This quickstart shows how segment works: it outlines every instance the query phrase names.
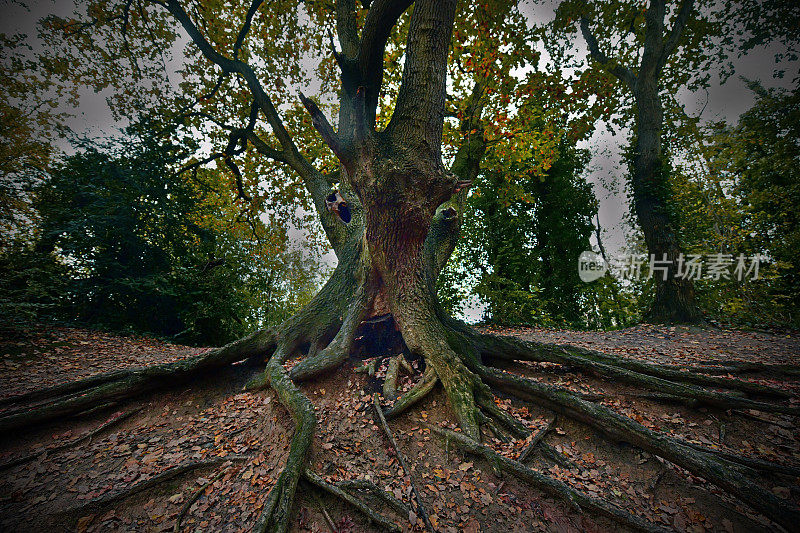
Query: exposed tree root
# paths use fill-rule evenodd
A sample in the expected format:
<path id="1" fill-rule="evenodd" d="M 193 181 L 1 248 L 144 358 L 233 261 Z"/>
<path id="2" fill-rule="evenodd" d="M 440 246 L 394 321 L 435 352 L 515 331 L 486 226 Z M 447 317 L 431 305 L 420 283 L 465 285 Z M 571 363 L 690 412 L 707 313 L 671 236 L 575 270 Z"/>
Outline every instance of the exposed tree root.
<path id="1" fill-rule="evenodd" d="M 291 379 L 297 382 L 310 379 L 338 367 L 347 360 L 352 350 L 356 330 L 364 318 L 371 302 L 371 297 L 375 295 L 366 285 L 364 278 L 366 274 L 361 266 L 361 278 L 343 321 L 336 334 L 329 344 L 320 350 L 316 351 L 317 343 L 311 343 L 312 349 L 307 357 L 294 366 L 290 372 Z"/>
<path id="2" fill-rule="evenodd" d="M 200 498 L 204 491 L 225 474 L 226 469 L 222 468 L 215 475 L 194 492 L 188 500 L 183 505 L 176 519 L 173 529 L 173 533 L 178 533 L 183 519 L 195 501 Z"/>
<path id="3" fill-rule="evenodd" d="M 373 522 L 386 530 L 396 532 L 402 531 L 402 528 L 387 518 L 375 511 L 359 499 L 346 492 L 336 484 L 329 483 L 320 476 L 313 472 L 309 469 L 305 469 L 303 473 L 304 479 L 323 490 L 343 500 L 358 510 Z"/>
<path id="4" fill-rule="evenodd" d="M 88 501 L 65 511 L 65 513 L 84 512 L 89 509 L 101 508 L 129 497 L 149 489 L 191 471 L 203 468 L 207 468 L 221 464 L 228 461 L 247 459 L 240 457 L 228 457 L 215 460 L 195 461 L 188 461 L 172 467 L 154 476 L 115 493 L 105 495 Z"/>
<path id="5" fill-rule="evenodd" d="M 289 354 L 280 346 L 267 365 L 266 373 L 271 387 L 277 392 L 279 400 L 290 412 L 295 422 L 295 429 L 286 463 L 275 485 L 271 490 L 261 515 L 254 530 L 259 532 L 282 533 L 288 530 L 298 482 L 305 469 L 306 458 L 311 444 L 316 423 L 316 418 L 313 406 L 306 396 L 300 392 L 290 378 L 283 365 Z"/>
<path id="6" fill-rule="evenodd" d="M 707 361 L 697 361 L 692 366 L 676 365 L 662 365 L 663 368 L 667 369 L 680 371 L 686 369 L 691 370 L 692 372 L 715 375 L 726 374 L 760 373 L 778 375 L 789 377 L 800 377 L 800 365 L 764 363 L 747 361 L 731 360 L 720 361 L 716 360 L 709 360 Z"/>
<path id="7" fill-rule="evenodd" d="M 373 398 L 373 403 L 379 423 L 391 446 L 403 470 L 410 480 L 412 493 L 417 505 L 417 513 L 424 523 L 427 529 L 432 532 L 434 531 L 426 510 L 422 502 L 413 477 L 411 471 L 407 466 L 404 457 L 395 440 L 383 412 L 378 395 L 374 393 Z"/>
<path id="8" fill-rule="evenodd" d="M 31 461 L 46 454 L 51 454 L 68 449 L 86 440 L 90 440 L 95 436 L 123 421 L 132 416 L 141 410 L 141 408 L 136 408 L 121 414 L 102 424 L 98 427 L 84 435 L 60 445 L 52 448 L 48 448 L 17 458 L 10 460 L 0 464 L 0 472 Z"/>
<path id="9" fill-rule="evenodd" d="M 337 486 L 343 489 L 352 491 L 355 490 L 367 491 L 383 501 L 387 504 L 402 516 L 407 516 L 411 510 L 409 506 L 382 489 L 370 481 L 366 480 L 345 480 L 336 483 Z"/>
<path id="10" fill-rule="evenodd" d="M 423 399 L 426 395 L 432 391 L 438 381 L 438 378 L 432 366 L 427 366 L 421 379 L 407 392 L 402 396 L 388 409 L 384 413 L 387 419 L 393 418 L 404 412 L 411 407 Z"/>
<path id="11" fill-rule="evenodd" d="M 497 422 L 511 433 L 516 439 L 526 438 L 530 433 L 529 429 L 517 419 L 498 407 L 494 402 L 494 398 L 487 394 L 482 394 L 476 399 L 481 410 L 492 420 Z"/>
<path id="12" fill-rule="evenodd" d="M 573 353 L 573 349 L 560 346 L 531 343 L 494 337 L 491 340 L 492 348 L 488 353 L 489 357 L 494 359 L 540 361 L 565 364 L 587 371 L 600 376 L 669 395 L 695 400 L 704 404 L 724 409 L 753 409 L 768 412 L 777 412 L 795 415 L 800 415 L 800 407 L 780 404 L 774 404 L 756 401 L 728 394 L 707 390 L 695 385 L 674 382 L 669 380 L 627 369 L 612 363 L 608 357 L 605 362 L 598 362 L 596 357 L 591 358 Z M 509 348 L 508 352 L 501 350 L 502 343 Z M 484 343 L 487 336 L 483 336 Z"/>
<path id="13" fill-rule="evenodd" d="M 55 398 L 63 399 L 75 393 L 80 393 L 90 388 L 113 381 L 124 379 L 132 370 L 117 371 L 99 374 L 78 380 L 55 385 L 34 390 L 27 393 L 0 399 L 0 408 L 9 405 L 28 404 L 39 402 Z"/>
<path id="14" fill-rule="evenodd" d="M 265 357 L 275 347 L 275 333 L 270 330 L 262 330 L 225 346 L 190 358 L 170 363 L 106 374 L 100 379 L 90 378 L 81 381 L 73 387 L 61 386 L 50 388 L 45 396 L 29 393 L 28 397 L 41 400 L 45 397 L 53 401 L 45 405 L 25 408 L 0 414 L 0 432 L 18 429 L 76 414 L 94 408 L 99 404 L 126 399 L 154 390 L 186 382 L 197 376 L 252 357 Z M 64 389 L 68 391 L 64 398 L 53 396 L 55 390 L 63 394 Z"/>
<path id="15" fill-rule="evenodd" d="M 606 517 L 620 524 L 637 531 L 664 533 L 668 531 L 645 520 L 629 513 L 604 500 L 593 498 L 573 489 L 562 482 L 544 475 L 527 467 L 521 463 L 505 457 L 497 453 L 492 449 L 469 438 L 463 434 L 444 429 L 437 426 L 426 425 L 434 432 L 444 437 L 466 451 L 482 457 L 497 469 L 507 472 L 524 481 L 585 511 L 590 511 Z"/>
<path id="16" fill-rule="evenodd" d="M 655 432 L 628 418 L 623 416 L 608 408 L 584 400 L 566 389 L 544 384 L 488 367 L 481 367 L 480 376 L 489 383 L 501 389 L 536 402 L 551 410 L 582 422 L 616 440 L 630 443 L 682 467 L 731 493 L 777 523 L 790 530 L 800 521 L 800 511 L 730 468 L 729 463 L 710 454 L 696 450 L 666 435 Z"/>
<path id="17" fill-rule="evenodd" d="M 488 357 L 504 360 L 518 360 L 557 363 L 584 370 L 662 392 L 670 392 L 675 391 L 676 395 L 698 394 L 697 400 L 705 402 L 724 402 L 727 396 L 692 387 L 681 388 L 681 384 L 689 384 L 700 385 L 743 392 L 749 395 L 788 399 L 792 395 L 785 390 L 736 379 L 714 377 L 643 362 L 628 358 L 611 356 L 599 352 L 572 346 L 534 342 L 491 335 L 481 335 L 481 343 Z M 664 380 L 671 382 L 670 391 L 657 388 L 663 385 Z"/>
<path id="18" fill-rule="evenodd" d="M 384 381 L 383 390 L 383 396 L 388 400 L 394 400 L 397 396 L 397 384 L 398 376 L 401 366 L 401 360 L 403 357 L 402 353 L 390 358 Z"/>
<path id="19" fill-rule="evenodd" d="M 722 488 L 789 530 L 799 521 L 800 512 L 742 475 L 766 472 L 796 476 L 800 469 L 690 444 L 653 431 L 609 409 L 566 390 L 483 365 L 480 360 L 538 361 L 562 364 L 650 390 L 655 399 L 796 414 L 800 408 L 772 404 L 703 389 L 699 385 L 776 398 L 786 398 L 786 392 L 741 381 L 705 376 L 695 380 L 686 372 L 562 346 L 541 345 L 475 333 L 465 325 L 443 319 L 411 342 L 411 352 L 426 358 L 425 372 L 419 381 L 384 412 L 376 395 L 372 398 L 378 421 L 407 476 L 412 475 L 385 419 L 403 413 L 426 396 L 441 381 L 464 433 L 447 436 L 462 448 L 485 457 L 495 469 L 503 470 L 589 511 L 596 512 L 635 529 L 654 532 L 661 529 L 602 500 L 594 499 L 523 465 L 537 449 L 549 459 L 569 467 L 575 466 L 542 440 L 555 421 L 532 437 L 517 462 L 503 457 L 477 442 L 481 429 L 488 429 L 502 441 L 530 437 L 529 428 L 496 404 L 492 388 L 535 403 L 593 427 L 614 440 L 628 442 L 661 457 Z M 331 484 L 309 470 L 306 462 L 316 423 L 313 405 L 294 383 L 336 368 L 353 352 L 354 335 L 375 296 L 361 275 L 358 280 L 335 275 L 326 287 L 336 288 L 334 292 L 323 290 L 302 312 L 283 324 L 278 332 L 261 332 L 225 347 L 177 363 L 112 373 L 27 394 L 5 404 L 40 403 L 27 410 L 21 408 L 0 416 L 0 430 L 19 427 L 89 410 L 161 387 L 182 383 L 200 374 L 247 358 L 271 356 L 257 385 L 272 387 L 296 423 L 289 454 L 280 476 L 268 496 L 254 531 L 283 533 L 289 529 L 298 485 L 302 479 L 350 503 L 381 527 L 395 531 L 398 526 L 375 511 L 347 490 L 366 490 L 406 517 L 410 508 L 368 481 Z M 118 494 L 85 505 L 105 505 L 189 470 L 219 462 L 179 466 Z M 400 354 L 391 359 L 384 396 L 391 400 L 405 359 Z M 429 530 L 433 529 L 412 477 L 413 509 Z M 345 308 L 334 294 L 359 286 L 360 295 Z M 287 359 L 307 353 L 289 372 L 284 366 Z M 409 329 L 400 322 L 401 331 L 410 338 L 420 333 Z"/>
<path id="20" fill-rule="evenodd" d="M 686 445 L 703 452 L 714 454 L 728 461 L 762 473 L 775 473 L 793 477 L 800 477 L 800 468 L 788 465 L 785 465 L 757 458 L 744 456 L 732 453 L 725 450 L 712 448 L 699 444 L 684 441 Z"/>

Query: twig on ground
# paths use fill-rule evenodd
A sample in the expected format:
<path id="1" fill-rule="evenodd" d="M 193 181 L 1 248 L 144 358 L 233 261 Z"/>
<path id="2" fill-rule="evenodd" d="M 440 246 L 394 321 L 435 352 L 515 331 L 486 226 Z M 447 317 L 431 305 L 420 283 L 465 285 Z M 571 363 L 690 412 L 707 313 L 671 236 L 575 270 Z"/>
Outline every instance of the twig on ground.
<path id="1" fill-rule="evenodd" d="M 404 458 L 395 440 L 389 427 L 380 404 L 379 398 L 377 394 L 373 394 L 373 404 L 381 426 L 388 439 L 391 446 L 394 449 L 397 459 L 406 475 L 409 476 L 412 492 L 417 505 L 417 510 L 419 515 L 422 519 L 426 527 L 430 531 L 435 531 L 430 521 L 427 513 L 423 505 L 410 470 L 407 466 Z"/>
<path id="2" fill-rule="evenodd" d="M 533 436 L 528 444 L 521 454 L 518 460 L 520 463 L 524 464 L 533 452 L 536 447 L 543 438 L 547 435 L 554 425 L 558 417 L 554 417 L 545 427 L 541 429 Z"/>

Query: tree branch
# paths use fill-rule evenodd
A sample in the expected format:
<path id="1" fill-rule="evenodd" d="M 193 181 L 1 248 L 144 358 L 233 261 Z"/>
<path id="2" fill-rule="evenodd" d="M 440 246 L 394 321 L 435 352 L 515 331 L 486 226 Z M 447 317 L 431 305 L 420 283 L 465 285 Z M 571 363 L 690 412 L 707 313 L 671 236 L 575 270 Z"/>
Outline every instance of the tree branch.
<path id="1" fill-rule="evenodd" d="M 299 90 L 299 96 L 301 101 L 311 116 L 313 124 L 322 137 L 325 142 L 331 149 L 344 167 L 350 174 L 352 170 L 354 161 L 351 150 L 335 131 L 323 113 L 314 101 L 308 98 Z"/>
<path id="2" fill-rule="evenodd" d="M 326 179 L 306 158 L 302 156 L 279 116 L 272 102 L 251 67 L 241 60 L 228 58 L 218 52 L 203 35 L 178 0 L 150 0 L 163 6 L 181 25 L 206 59 L 220 67 L 224 74 L 238 74 L 243 77 L 253 97 L 255 103 L 266 118 L 282 149 L 280 152 L 266 151 L 261 153 L 274 154 L 283 154 L 279 160 L 287 163 L 301 176 L 307 189 L 312 196 L 319 215 L 324 219 L 324 199 L 329 187 Z"/>
<path id="3" fill-rule="evenodd" d="M 234 59 L 238 59 L 238 54 L 244 43 L 244 40 L 251 27 L 252 20 L 259 8 L 263 2 L 263 0 L 253 0 L 249 9 L 246 15 L 245 21 L 237 37 L 233 50 L 233 55 Z"/>
<path id="4" fill-rule="evenodd" d="M 663 41 L 664 19 L 666 11 L 665 0 L 652 0 L 645 13 L 645 29 L 643 49 L 639 74 L 642 77 L 648 77 L 657 76 L 657 64 L 662 54 L 663 46 Z"/>
<path id="5" fill-rule="evenodd" d="M 630 88 L 633 89 L 636 82 L 636 75 L 628 68 L 617 62 L 613 61 L 600 50 L 597 39 L 592 33 L 589 27 L 589 21 L 586 17 L 582 17 L 580 21 L 581 32 L 587 43 L 591 57 L 598 63 Z"/>
<path id="6" fill-rule="evenodd" d="M 365 87 L 365 116 L 368 127 L 374 128 L 377 107 L 384 69 L 384 55 L 387 42 L 393 28 L 401 16 L 413 2 L 413 0 L 376 0 L 372 4 L 366 17 L 359 46 L 358 61 L 360 78 L 357 82 Z"/>
<path id="7" fill-rule="evenodd" d="M 418 144 L 436 156 L 440 155 L 446 91 L 447 65 L 456 7 L 456 0 L 417 0 L 411 17 L 406 50 L 406 58 L 400 87 L 394 113 L 386 130 L 400 142 Z"/>
<path id="8" fill-rule="evenodd" d="M 684 0 L 681 6 L 676 19 L 670 32 L 663 44 L 661 53 L 657 63 L 657 69 L 660 70 L 666 63 L 669 56 L 673 53 L 679 42 L 686 25 L 692 13 L 694 6 L 694 0 Z"/>
<path id="9" fill-rule="evenodd" d="M 358 53 L 359 41 L 357 29 L 356 12 L 355 0 L 338 0 L 336 3 L 336 29 L 343 56 L 349 58 L 355 57 Z"/>

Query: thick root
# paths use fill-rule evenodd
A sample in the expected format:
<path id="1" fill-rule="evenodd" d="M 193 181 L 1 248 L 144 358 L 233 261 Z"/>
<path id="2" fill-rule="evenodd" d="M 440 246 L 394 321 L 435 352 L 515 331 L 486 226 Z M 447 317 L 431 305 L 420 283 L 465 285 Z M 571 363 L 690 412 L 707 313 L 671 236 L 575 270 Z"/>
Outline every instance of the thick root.
<path id="1" fill-rule="evenodd" d="M 508 360 L 522 360 L 557 363 L 566 365 L 619 381 L 669 395 L 695 400 L 707 405 L 725 409 L 753 409 L 768 412 L 777 412 L 795 415 L 800 415 L 800 408 L 788 405 L 764 403 L 728 394 L 707 390 L 695 385 L 670 381 L 663 378 L 629 369 L 624 367 L 643 368 L 654 373 L 679 374 L 682 379 L 690 374 L 672 370 L 660 372 L 656 365 L 649 365 L 628 360 L 622 363 L 617 360 L 586 350 L 577 353 L 575 348 L 552 345 L 537 344 L 495 337 L 491 339 L 494 345 L 493 349 L 487 350 L 488 356 Z M 778 390 L 735 380 L 721 380 L 727 382 L 727 388 L 755 390 L 765 393 Z M 505 345 L 507 350 L 500 349 L 499 343 Z"/>
<path id="2" fill-rule="evenodd" d="M 291 379 L 296 382 L 307 380 L 337 368 L 347 360 L 351 352 L 356 330 L 366 311 L 367 300 L 362 286 L 358 291 L 357 296 L 347 310 L 347 314 L 341 326 L 331 342 L 319 351 L 313 350 L 302 360 L 294 366 L 290 372 Z M 316 348 L 316 344 L 312 344 L 312 348 Z"/>
<path id="3" fill-rule="evenodd" d="M 628 418 L 623 416 L 608 408 L 586 401 L 569 391 L 559 387 L 547 385 L 487 367 L 480 369 L 481 377 L 490 384 L 520 397 L 534 401 L 549 409 L 584 423 L 617 441 L 624 441 L 663 458 L 728 491 L 775 522 L 791 531 L 800 520 L 800 511 L 748 479 L 730 467 L 730 463 L 681 443 L 666 435 L 655 432 Z"/>
<path id="4" fill-rule="evenodd" d="M 397 384 L 398 376 L 401 366 L 401 359 L 403 359 L 403 354 L 399 354 L 390 358 L 383 386 L 383 397 L 388 400 L 393 400 L 397 398 Z"/>
<path id="5" fill-rule="evenodd" d="M 584 511 L 590 511 L 606 517 L 622 525 L 637 531 L 664 533 L 668 531 L 645 520 L 629 513 L 603 500 L 590 497 L 570 487 L 562 482 L 549 477 L 527 467 L 521 463 L 500 455 L 490 448 L 471 439 L 462 434 L 434 426 L 427 425 L 432 431 L 444 437 L 466 451 L 483 457 L 496 469 L 507 472 L 524 481 L 554 496 L 562 499 Z"/>
<path id="6" fill-rule="evenodd" d="M 298 483 L 305 470 L 307 456 L 312 442 L 316 421 L 313 404 L 302 394 L 292 381 L 282 365 L 288 356 L 283 348 L 279 348 L 270 360 L 265 371 L 270 385 L 275 390 L 282 405 L 291 413 L 296 425 L 286 464 L 278 480 L 271 490 L 261 515 L 254 530 L 263 533 L 283 533 L 288 530 Z"/>
<path id="7" fill-rule="evenodd" d="M 680 367 L 652 364 L 629 358 L 611 356 L 600 352 L 579 347 L 528 341 L 486 334 L 479 335 L 482 350 L 488 357 L 504 360 L 516 360 L 559 363 L 587 370 L 594 370 L 590 363 L 595 362 L 678 383 L 687 383 L 743 392 L 750 395 L 785 399 L 791 397 L 790 393 L 781 389 L 737 379 L 722 378 L 701 374 L 695 367 Z M 684 368 L 690 371 L 680 370 Z"/>
<path id="8" fill-rule="evenodd" d="M 761 373 L 795 378 L 800 377 L 800 366 L 788 364 L 761 363 L 748 361 L 732 360 L 719 361 L 709 360 L 707 361 L 698 361 L 690 368 L 694 372 L 713 375 L 732 374 Z M 681 370 L 687 367 L 680 365 L 663 365 L 663 368 L 673 370 Z"/>
<path id="9" fill-rule="evenodd" d="M 45 405 L 23 408 L 0 415 L 0 431 L 10 431 L 54 420 L 84 412 L 101 404 L 123 400 L 154 390 L 186 382 L 194 377 L 252 357 L 265 357 L 275 348 L 275 333 L 270 330 L 263 330 L 225 346 L 187 359 L 165 364 L 108 374 L 101 379 L 91 378 L 79 382 L 81 387 L 91 383 L 88 388 L 66 387 L 58 390 L 71 390 L 64 399 L 57 399 Z"/>

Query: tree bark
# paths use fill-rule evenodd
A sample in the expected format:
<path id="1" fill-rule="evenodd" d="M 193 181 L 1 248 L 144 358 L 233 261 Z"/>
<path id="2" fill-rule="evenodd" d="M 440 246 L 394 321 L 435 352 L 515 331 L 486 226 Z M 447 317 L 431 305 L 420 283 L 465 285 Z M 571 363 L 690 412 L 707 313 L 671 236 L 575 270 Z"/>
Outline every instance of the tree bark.
<path id="1" fill-rule="evenodd" d="M 676 268 L 678 258 L 682 253 L 675 225 L 670 214 L 668 204 L 670 192 L 668 167 L 662 152 L 661 137 L 663 126 L 663 111 L 658 89 L 658 83 L 654 72 L 642 70 L 638 76 L 634 92 L 636 104 L 636 124 L 631 185 L 635 212 L 644 236 L 649 256 L 656 261 L 666 261 L 667 270 L 666 275 L 654 271 L 655 293 L 653 302 L 645 317 L 655 322 L 678 323 L 690 323 L 698 321 L 701 317 L 695 301 L 694 288 L 690 279 L 679 277 Z"/>

